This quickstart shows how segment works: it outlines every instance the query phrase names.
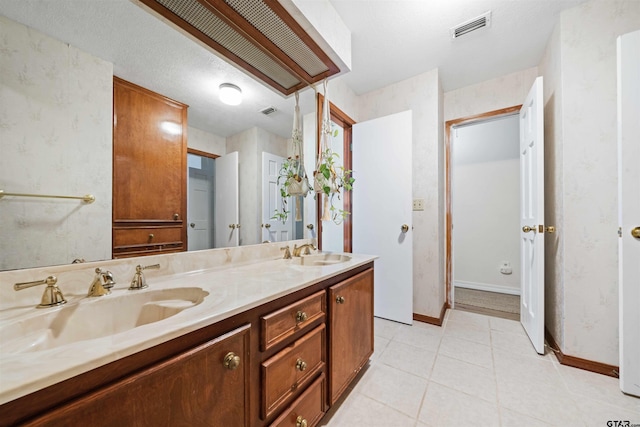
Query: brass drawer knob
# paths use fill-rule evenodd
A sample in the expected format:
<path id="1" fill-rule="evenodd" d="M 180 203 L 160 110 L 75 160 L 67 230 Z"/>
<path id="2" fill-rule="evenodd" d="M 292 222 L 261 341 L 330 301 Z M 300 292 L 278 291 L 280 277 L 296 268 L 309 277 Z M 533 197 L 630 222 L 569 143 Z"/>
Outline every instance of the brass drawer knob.
<path id="1" fill-rule="evenodd" d="M 153 233 L 150 233 L 148 236 L 149 241 L 152 241 L 154 238 L 155 237 Z"/>
<path id="2" fill-rule="evenodd" d="M 225 356 L 224 360 L 224 364 L 223 362 L 224 367 L 230 370 L 235 370 L 240 364 L 240 357 L 235 354 L 236 353 L 230 352 Z"/>
<path id="3" fill-rule="evenodd" d="M 174 213 L 173 218 L 174 220 L 178 220 L 180 216 L 179 215 L 178 213 Z"/>
<path id="4" fill-rule="evenodd" d="M 300 358 L 298 358 L 296 362 L 296 369 L 302 372 L 302 371 L 306 370 L 307 366 L 307 363 L 305 362 Z"/>
<path id="5" fill-rule="evenodd" d="M 303 416 L 298 416 L 296 420 L 296 427 L 307 427 L 307 420 L 302 417 Z"/>
<path id="6" fill-rule="evenodd" d="M 342 296 L 337 296 L 336 299 L 336 303 L 339 304 L 344 304 L 345 302 L 345 298 Z"/>
<path id="7" fill-rule="evenodd" d="M 301 323 L 307 320 L 308 318 L 308 316 L 306 312 L 302 311 L 298 311 L 296 314 L 296 321 L 297 323 Z"/>

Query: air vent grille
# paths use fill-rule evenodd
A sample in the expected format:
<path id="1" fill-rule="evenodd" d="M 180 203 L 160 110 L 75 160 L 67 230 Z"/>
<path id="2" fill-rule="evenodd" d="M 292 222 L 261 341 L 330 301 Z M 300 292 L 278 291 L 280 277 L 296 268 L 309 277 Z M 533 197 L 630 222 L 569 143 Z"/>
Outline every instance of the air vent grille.
<path id="1" fill-rule="evenodd" d="M 340 71 L 329 57 L 277 1 L 267 0 L 138 0 L 181 30 L 188 33 L 231 62 L 282 93 L 288 95 L 310 84 L 316 83 Z"/>
<path id="2" fill-rule="evenodd" d="M 267 107 L 266 107 L 260 110 L 259 112 L 265 115 L 269 115 L 276 112 L 277 110 L 275 107 L 271 106 Z"/>
<path id="3" fill-rule="evenodd" d="M 491 26 L 491 11 L 489 11 L 477 17 L 467 21 L 452 28 L 450 30 L 451 37 L 454 39 L 474 31 L 487 27 Z"/>

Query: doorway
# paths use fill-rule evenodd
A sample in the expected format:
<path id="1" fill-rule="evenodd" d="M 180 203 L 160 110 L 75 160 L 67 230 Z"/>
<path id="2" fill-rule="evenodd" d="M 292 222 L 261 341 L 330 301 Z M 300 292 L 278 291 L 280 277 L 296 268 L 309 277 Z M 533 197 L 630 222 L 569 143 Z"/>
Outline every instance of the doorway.
<path id="1" fill-rule="evenodd" d="M 457 308 L 515 319 L 519 319 L 520 305 L 519 192 L 519 106 L 446 122 L 447 142 L 447 292 L 449 303 Z"/>
<path id="2" fill-rule="evenodd" d="M 188 251 L 210 249 L 214 247 L 214 187 L 215 165 L 213 155 L 206 155 L 206 153 L 198 153 L 189 151 L 187 155 L 188 174 L 187 191 L 188 196 L 187 203 L 187 212 L 188 222 L 187 233 Z"/>

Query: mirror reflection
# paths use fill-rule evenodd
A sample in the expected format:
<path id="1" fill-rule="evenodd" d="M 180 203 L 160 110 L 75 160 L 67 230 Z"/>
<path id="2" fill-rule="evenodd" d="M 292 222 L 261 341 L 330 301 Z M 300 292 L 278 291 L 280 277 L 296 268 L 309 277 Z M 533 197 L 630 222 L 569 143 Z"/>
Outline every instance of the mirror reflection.
<path id="1" fill-rule="evenodd" d="M 112 235 L 113 205 L 113 77 L 117 76 L 149 90 L 188 105 L 186 134 L 189 157 L 185 158 L 187 186 L 187 213 L 184 218 L 188 233 L 184 249 L 193 250 L 301 238 L 313 211 L 297 200 L 289 203 L 297 209 L 288 224 L 277 224 L 268 213 L 279 203 L 269 171 L 288 156 L 294 103 L 253 80 L 128 1 L 114 0 L 109 2 L 65 1 L 18 2 L 2 0 L 0 4 L 0 122 L 0 189 L 6 192 L 80 196 L 92 193 L 96 200 L 93 204 L 71 199 L 26 198 L 9 196 L 0 198 L 0 270 L 70 263 L 76 259 L 88 261 L 110 259 L 116 236 Z M 227 80 L 243 88 L 243 103 L 238 106 L 224 106 L 217 98 L 218 86 Z M 312 123 L 315 113 L 313 89 L 301 93 L 301 107 L 306 123 Z M 137 174 L 148 174 L 150 165 L 132 165 L 127 166 Z M 270 116 L 260 113 L 266 106 L 275 111 Z M 165 132 L 179 132 L 173 126 Z"/>

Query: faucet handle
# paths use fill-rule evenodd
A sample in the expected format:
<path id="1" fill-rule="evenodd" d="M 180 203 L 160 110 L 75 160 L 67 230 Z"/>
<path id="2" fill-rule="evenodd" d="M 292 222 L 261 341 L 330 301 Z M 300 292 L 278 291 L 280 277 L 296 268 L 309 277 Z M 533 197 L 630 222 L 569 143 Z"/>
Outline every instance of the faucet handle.
<path id="1" fill-rule="evenodd" d="M 138 290 L 143 289 L 148 287 L 147 282 L 146 284 L 146 279 L 143 273 L 143 270 L 150 269 L 159 269 L 161 264 L 154 264 L 146 266 L 136 265 L 136 271 L 130 285 L 129 290 Z"/>
<path id="2" fill-rule="evenodd" d="M 57 280 L 56 276 L 48 276 L 46 279 L 19 283 L 14 284 L 14 290 L 18 291 L 24 289 L 44 284 L 47 285 L 41 299 L 41 303 L 36 308 L 43 308 L 52 307 L 64 304 L 67 302 L 57 284 Z"/>
<path id="3" fill-rule="evenodd" d="M 283 259 L 292 259 L 292 258 L 289 246 L 288 245 L 280 249 L 284 251 Z"/>

